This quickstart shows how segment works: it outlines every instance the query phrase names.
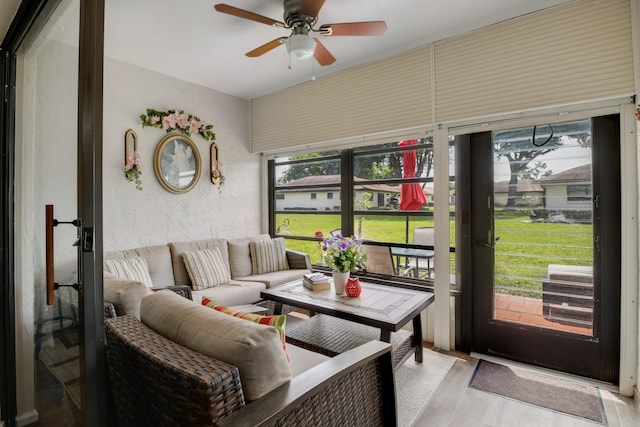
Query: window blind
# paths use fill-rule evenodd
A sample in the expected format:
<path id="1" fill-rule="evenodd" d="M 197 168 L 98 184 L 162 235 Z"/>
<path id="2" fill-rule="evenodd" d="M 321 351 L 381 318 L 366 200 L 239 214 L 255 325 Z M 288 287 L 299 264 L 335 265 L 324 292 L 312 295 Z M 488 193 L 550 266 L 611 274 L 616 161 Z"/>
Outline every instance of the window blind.
<path id="1" fill-rule="evenodd" d="M 628 96 L 634 93 L 633 59 L 630 0 L 579 0 L 507 21 L 460 36 L 437 42 L 392 58 L 358 67 L 276 93 L 252 100 L 252 152 L 270 152 L 360 136 L 523 111 L 537 108 Z"/>
<path id="2" fill-rule="evenodd" d="M 630 4 L 628 0 L 609 0 L 605 1 L 579 1 L 556 7 L 501 23 L 458 37 L 434 43 L 435 110 L 437 123 L 589 100 L 632 94 L 634 89 Z"/>
<path id="3" fill-rule="evenodd" d="M 308 144 L 386 131 L 390 129 L 402 129 L 423 125 L 431 115 L 430 47 L 424 47 L 389 59 L 343 71 L 322 79 L 305 83 L 283 91 L 252 100 L 252 135 L 251 152 L 265 152 Z"/>

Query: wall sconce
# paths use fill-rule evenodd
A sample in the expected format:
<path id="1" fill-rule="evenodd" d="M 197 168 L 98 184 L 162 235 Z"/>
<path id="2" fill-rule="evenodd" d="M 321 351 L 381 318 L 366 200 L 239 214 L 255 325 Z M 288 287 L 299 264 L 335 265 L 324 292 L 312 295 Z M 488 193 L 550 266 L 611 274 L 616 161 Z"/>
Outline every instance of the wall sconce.
<path id="1" fill-rule="evenodd" d="M 225 180 L 222 169 L 222 164 L 219 158 L 219 151 L 218 147 L 216 143 L 212 143 L 210 147 L 210 177 L 212 184 L 222 186 Z"/>
<path id="2" fill-rule="evenodd" d="M 124 163 L 125 177 L 128 181 L 135 182 L 137 190 L 142 190 L 142 183 L 140 179 L 140 176 L 142 172 L 142 168 L 138 148 L 137 133 L 132 129 L 128 129 L 125 134 L 124 147 L 125 154 Z"/>
<path id="3" fill-rule="evenodd" d="M 125 134 L 125 142 L 124 146 L 125 150 L 125 156 L 124 161 L 126 166 L 131 160 L 138 151 L 137 133 L 132 129 L 128 129 Z"/>

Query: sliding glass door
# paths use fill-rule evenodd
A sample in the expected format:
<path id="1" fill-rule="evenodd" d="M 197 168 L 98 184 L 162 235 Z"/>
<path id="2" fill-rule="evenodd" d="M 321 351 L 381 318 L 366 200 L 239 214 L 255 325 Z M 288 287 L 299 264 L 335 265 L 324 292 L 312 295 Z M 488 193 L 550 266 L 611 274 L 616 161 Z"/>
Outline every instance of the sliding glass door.
<path id="1" fill-rule="evenodd" d="M 107 395 L 104 347 L 102 288 L 101 250 L 101 193 L 103 18 L 104 2 L 76 0 L 24 2 L 4 42 L 8 51 L 4 81 L 16 91 L 7 92 L 8 111 L 3 114 L 3 153 L 15 166 L 4 173 L 5 182 L 14 189 L 8 196 L 13 211 L 3 213 L 3 223 L 14 223 L 9 237 L 11 258 L 3 258 L 3 271 L 11 271 L 9 283 L 15 297 L 8 306 L 16 321 L 15 330 L 3 326 L 3 330 L 15 344 L 16 359 L 5 366 L 15 372 L 15 382 L 9 392 L 16 396 L 15 408 L 7 408 L 7 425 L 28 424 L 37 421 L 42 425 L 107 425 Z"/>

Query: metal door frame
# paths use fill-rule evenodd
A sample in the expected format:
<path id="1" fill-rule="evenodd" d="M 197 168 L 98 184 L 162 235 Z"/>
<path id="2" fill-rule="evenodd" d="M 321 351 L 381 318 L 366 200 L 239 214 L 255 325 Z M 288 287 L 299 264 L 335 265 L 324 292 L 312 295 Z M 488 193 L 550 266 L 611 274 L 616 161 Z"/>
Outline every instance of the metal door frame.
<path id="1" fill-rule="evenodd" d="M 104 0 L 80 0 L 80 27 L 78 97 L 78 214 L 84 220 L 83 232 L 93 234 L 93 243 L 82 252 L 82 262 L 85 267 L 84 282 L 80 295 L 80 316 L 82 329 L 81 371 L 85 378 L 83 393 L 82 420 L 84 425 L 101 426 L 107 423 L 107 384 L 104 345 L 102 270 L 96 267 L 102 264 L 102 151 L 104 16 Z M 14 182 L 16 99 L 16 62 L 18 50 L 31 34 L 44 24 L 60 0 L 36 0 L 22 2 L 0 47 L 0 96 L 0 145 L 2 152 L 0 167 L 3 183 L 0 189 L 3 206 L 0 216 L 0 232 L 2 239 L 0 250 L 0 313 L 0 344 L 4 350 L 0 356 L 0 403 L 2 410 L 0 417 L 7 427 L 15 427 L 17 411 L 16 391 L 15 292 L 14 269 Z"/>

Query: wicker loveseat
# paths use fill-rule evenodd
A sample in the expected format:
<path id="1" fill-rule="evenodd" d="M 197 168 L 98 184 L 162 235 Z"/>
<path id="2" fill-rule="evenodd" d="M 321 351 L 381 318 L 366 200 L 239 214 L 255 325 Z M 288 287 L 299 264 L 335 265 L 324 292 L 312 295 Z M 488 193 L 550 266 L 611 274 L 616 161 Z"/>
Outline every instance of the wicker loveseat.
<path id="1" fill-rule="evenodd" d="M 255 337 L 266 337 L 268 342 L 271 332 L 284 356 L 277 334 L 272 327 L 260 325 L 220 313 L 163 290 L 153 298 L 145 298 L 141 314 L 142 320 L 127 315 L 108 319 L 106 323 L 107 357 L 111 386 L 120 426 L 265 426 L 269 425 L 298 426 L 302 425 L 395 426 L 397 421 L 395 389 L 390 345 L 377 341 L 372 341 L 331 359 L 323 359 L 313 366 L 294 375 L 295 359 L 308 363 L 306 352 L 295 354 L 293 346 L 287 346 L 291 361 L 291 377 L 267 390 L 258 398 L 248 402 L 243 368 L 198 351 L 180 343 L 186 340 L 183 335 L 211 336 L 218 334 L 203 326 L 204 334 L 194 331 L 193 322 L 177 326 L 175 314 L 181 316 L 188 311 L 192 318 L 211 317 L 212 322 L 229 320 L 231 329 L 252 324 L 247 352 L 255 351 L 253 344 Z M 167 316 L 167 327 L 179 329 L 181 337 L 174 340 L 167 337 L 165 325 L 159 325 L 160 333 L 144 324 L 145 318 L 155 317 L 162 323 Z M 280 361 L 260 363 L 260 370 L 269 373 L 272 367 L 277 378 Z M 166 311 L 162 305 L 150 305 L 151 300 L 170 306 Z M 212 337 L 224 346 L 224 336 Z"/>

